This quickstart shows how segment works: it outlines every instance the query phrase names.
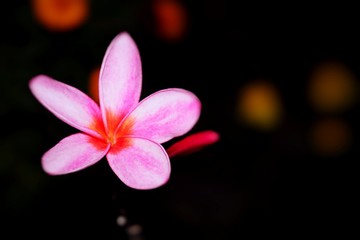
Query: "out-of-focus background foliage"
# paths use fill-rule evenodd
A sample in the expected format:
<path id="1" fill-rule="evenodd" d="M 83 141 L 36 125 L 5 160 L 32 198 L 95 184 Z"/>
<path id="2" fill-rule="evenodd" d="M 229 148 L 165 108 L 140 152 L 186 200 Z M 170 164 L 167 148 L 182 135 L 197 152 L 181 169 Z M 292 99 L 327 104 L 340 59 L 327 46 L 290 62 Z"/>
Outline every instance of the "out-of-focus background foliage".
<path id="1" fill-rule="evenodd" d="M 103 239 L 236 239 L 252 237 L 320 237 L 349 234 L 356 228 L 355 197 L 358 189 L 359 133 L 359 79 L 360 75 L 359 16 L 356 7 L 329 3 L 317 6 L 313 4 L 265 4 L 236 1 L 146 0 L 98 1 L 72 0 L 7 1 L 0 9 L 0 76 L 1 86 L 0 101 L 1 127 L 0 150 L 0 236 L 63 237 L 78 237 L 99 236 Z M 33 76 L 42 73 L 74 86 L 94 97 L 93 83 L 107 46 L 114 36 L 123 31 L 129 32 L 139 47 L 143 66 L 143 97 L 163 88 L 178 87 L 187 89 L 198 95 L 203 105 L 201 118 L 191 133 L 208 129 L 217 131 L 221 138 L 219 142 L 190 155 L 171 159 L 172 173 L 170 181 L 163 187 L 147 191 L 130 189 L 117 179 L 105 160 L 82 171 L 62 176 L 47 176 L 41 168 L 40 159 L 42 154 L 64 137 L 76 131 L 55 117 L 41 106 L 30 93 L 28 83 Z"/>

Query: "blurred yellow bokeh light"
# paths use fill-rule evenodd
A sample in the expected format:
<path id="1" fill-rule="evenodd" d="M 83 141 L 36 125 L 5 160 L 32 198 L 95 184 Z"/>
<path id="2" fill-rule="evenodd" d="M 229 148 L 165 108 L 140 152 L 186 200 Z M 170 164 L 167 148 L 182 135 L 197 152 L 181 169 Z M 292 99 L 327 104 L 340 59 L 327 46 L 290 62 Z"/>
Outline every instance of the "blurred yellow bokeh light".
<path id="1" fill-rule="evenodd" d="M 339 63 L 335 62 L 327 62 L 317 66 L 312 73 L 310 77 L 309 88 L 309 95 L 310 103 L 314 108 L 316 110 L 322 112 L 340 112 L 350 107 L 354 100 L 355 95 L 356 84 L 354 76 L 347 67 Z"/>
<path id="2" fill-rule="evenodd" d="M 241 88 L 239 92 L 236 113 L 240 122 L 244 123 L 249 126 L 262 130 L 269 130 L 275 128 L 278 124 L 281 117 L 282 108 L 281 105 L 279 95 L 276 88 L 270 83 L 266 81 L 262 80 L 258 80 L 250 83 Z"/>

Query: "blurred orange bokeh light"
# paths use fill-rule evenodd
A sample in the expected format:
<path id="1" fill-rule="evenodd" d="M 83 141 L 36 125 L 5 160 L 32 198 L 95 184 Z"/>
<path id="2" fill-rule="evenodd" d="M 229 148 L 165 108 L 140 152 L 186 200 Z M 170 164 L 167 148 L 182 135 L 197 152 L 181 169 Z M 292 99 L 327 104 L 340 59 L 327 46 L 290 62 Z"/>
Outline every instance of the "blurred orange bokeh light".
<path id="1" fill-rule="evenodd" d="M 277 90 L 276 91 L 275 87 L 268 82 L 264 81 L 257 81 L 249 84 L 241 89 L 238 100 L 237 114 L 239 117 L 240 121 L 245 122 L 246 124 L 259 129 L 266 130 L 273 129 L 279 122 L 281 115 L 281 105 Z"/>
<path id="2" fill-rule="evenodd" d="M 54 31 L 67 31 L 72 30 L 78 27 L 84 23 L 87 19 L 89 14 L 89 0 L 32 0 L 32 5 L 35 17 L 43 26 L 49 30 Z"/>
<path id="3" fill-rule="evenodd" d="M 155 0 L 153 6 L 154 15 L 155 19 L 155 29 L 158 36 L 166 40 L 172 41 L 181 39 L 184 35 L 186 30 L 187 25 L 187 21 L 186 10 L 182 4 L 177 0 Z"/>
<path id="4" fill-rule="evenodd" d="M 343 120 L 339 119 L 326 119 L 320 120 L 313 125 L 310 138 L 311 142 L 312 148 L 317 154 L 325 156 L 333 156 L 344 153 L 348 150 L 351 142 L 351 132 L 349 127 Z"/>
<path id="5" fill-rule="evenodd" d="M 325 112 L 340 112 L 351 106 L 354 100 L 355 94 L 355 79 L 352 73 L 343 65 L 339 63 L 335 62 L 328 62 L 320 65 L 315 68 L 310 78 L 309 87 L 309 96 L 310 102 L 314 108 L 318 111 Z"/>
<path id="6" fill-rule="evenodd" d="M 96 67 L 98 68 L 95 68 L 90 72 L 88 86 L 89 90 L 89 94 L 93 99 L 95 101 L 98 103 L 99 103 L 99 91 L 98 84 L 100 71 L 100 67 Z"/>

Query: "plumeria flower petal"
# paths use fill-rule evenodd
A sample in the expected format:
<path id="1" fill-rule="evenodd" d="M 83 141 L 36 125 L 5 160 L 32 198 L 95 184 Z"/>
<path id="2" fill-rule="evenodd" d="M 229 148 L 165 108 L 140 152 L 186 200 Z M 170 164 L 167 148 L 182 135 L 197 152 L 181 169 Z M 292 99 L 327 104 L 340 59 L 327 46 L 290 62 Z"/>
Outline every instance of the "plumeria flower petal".
<path id="1" fill-rule="evenodd" d="M 197 151 L 207 146 L 215 143 L 219 141 L 220 137 L 219 133 L 215 131 L 211 130 L 207 130 L 195 133 L 194 133 L 176 142 L 165 150 L 167 151 L 169 157 L 172 157 L 180 155 L 184 155 L 192 153 Z"/>
<path id="2" fill-rule="evenodd" d="M 101 137 L 93 126 L 98 125 L 98 121 L 101 121 L 101 114 L 99 106 L 89 97 L 86 94 L 75 88 L 44 75 L 39 75 L 30 80 L 29 86 L 32 92 L 41 103 L 58 118 L 81 131 L 91 135 Z"/>
<path id="3" fill-rule="evenodd" d="M 108 47 L 100 70 L 99 83 L 99 90 L 100 104 L 106 130 L 113 132 L 119 124 L 123 117 L 137 105 L 139 101 L 141 91 L 142 79 L 142 72 L 140 56 L 136 45 L 128 33 L 124 32 L 115 37 Z"/>
<path id="4" fill-rule="evenodd" d="M 125 121 L 125 126 L 127 122 L 132 122 L 132 134 L 153 140 L 159 143 L 165 142 L 177 136 L 183 135 L 191 129 L 199 119 L 201 105 L 200 102 L 194 94 L 186 90 L 175 88 L 177 89 L 168 89 L 159 91 L 149 96 L 142 101 L 140 103 L 134 111 L 129 114 Z"/>
<path id="5" fill-rule="evenodd" d="M 81 170 L 94 164 L 106 156 L 110 167 L 114 172 L 127 186 L 137 189 L 151 189 L 159 187 L 166 183 L 170 176 L 171 168 L 168 154 L 161 144 L 190 131 L 199 119 L 201 106 L 199 99 L 192 93 L 186 90 L 178 88 L 171 88 L 158 91 L 139 102 L 140 98 L 142 79 L 141 61 L 137 46 L 128 33 L 124 32 L 117 35 L 110 44 L 105 54 L 100 71 L 99 82 L 99 98 L 100 106 L 84 93 L 73 87 L 44 75 L 39 75 L 30 80 L 29 85 L 31 91 L 38 100 L 42 104 L 58 118 L 81 131 L 81 133 L 70 135 L 62 140 L 42 156 L 42 166 L 45 172 L 52 175 L 65 174 Z"/>
<path id="6" fill-rule="evenodd" d="M 148 139 L 133 137 L 129 139 L 125 138 L 120 141 L 131 142 L 131 144 L 118 144 L 122 147 L 118 148 L 111 148 L 107 155 L 108 161 L 111 167 L 116 174 L 124 183 L 137 189 L 149 189 L 154 188 L 167 182 L 170 175 L 170 163 L 168 155 L 161 145 Z"/>
<path id="7" fill-rule="evenodd" d="M 81 133 L 77 133 L 67 137 L 62 140 L 52 148 L 45 153 L 42 159 L 42 166 L 44 170 L 48 173 L 52 175 L 56 175 L 69 173 L 77 171 L 85 168 L 96 163 L 105 156 L 109 149 L 110 145 L 88 135 Z M 98 147 L 94 147 L 94 142 L 95 144 Z"/>

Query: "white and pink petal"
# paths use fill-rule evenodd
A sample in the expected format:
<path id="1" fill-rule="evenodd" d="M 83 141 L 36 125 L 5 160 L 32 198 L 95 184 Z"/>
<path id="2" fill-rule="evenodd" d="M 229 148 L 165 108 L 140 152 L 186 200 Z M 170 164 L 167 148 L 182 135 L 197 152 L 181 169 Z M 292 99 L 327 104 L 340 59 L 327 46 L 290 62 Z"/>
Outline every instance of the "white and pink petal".
<path id="1" fill-rule="evenodd" d="M 78 171 L 90 166 L 94 164 L 103 158 L 108 151 L 110 146 L 104 142 L 100 140 L 83 133 L 78 133 L 69 136 L 65 138 L 45 153 L 42 158 L 42 166 L 45 172 L 51 175 L 59 175 L 66 174 Z"/>
<path id="2" fill-rule="evenodd" d="M 100 104 L 105 126 L 108 131 L 114 131 L 117 126 L 124 116 L 138 104 L 141 92 L 142 78 L 142 74 L 141 61 L 138 49 L 135 43 L 131 37 L 127 32 L 122 32 L 115 37 L 110 44 L 105 54 L 100 71 L 99 82 L 99 90 Z"/>
<path id="3" fill-rule="evenodd" d="M 183 89 L 175 88 L 167 89 L 156 92 L 141 101 L 137 107 L 131 112 L 122 125 L 127 126 L 131 126 L 131 134 L 134 136 L 150 139 L 156 142 L 161 143 L 165 142 L 175 137 L 180 136 L 188 132 L 196 123 L 200 117 L 201 105 L 200 100 L 191 92 Z"/>
<path id="4" fill-rule="evenodd" d="M 57 81 L 46 75 L 37 75 L 30 80 L 29 85 L 31 91 L 38 101 L 46 108 L 61 120 L 83 132 L 99 137 L 102 136 L 94 128 L 95 125 L 102 125 L 101 120 L 101 114 L 99 106 L 89 97 L 84 93 L 77 89 L 64 83 Z"/>
<path id="5" fill-rule="evenodd" d="M 161 145 L 149 140 L 141 138 L 121 138 L 115 147 L 112 147 L 107 155 L 107 158 L 110 166 L 117 176 L 128 186 L 135 189 L 152 189 L 157 188 L 165 184 L 169 179 L 171 170 L 170 163 L 167 153 Z"/>

